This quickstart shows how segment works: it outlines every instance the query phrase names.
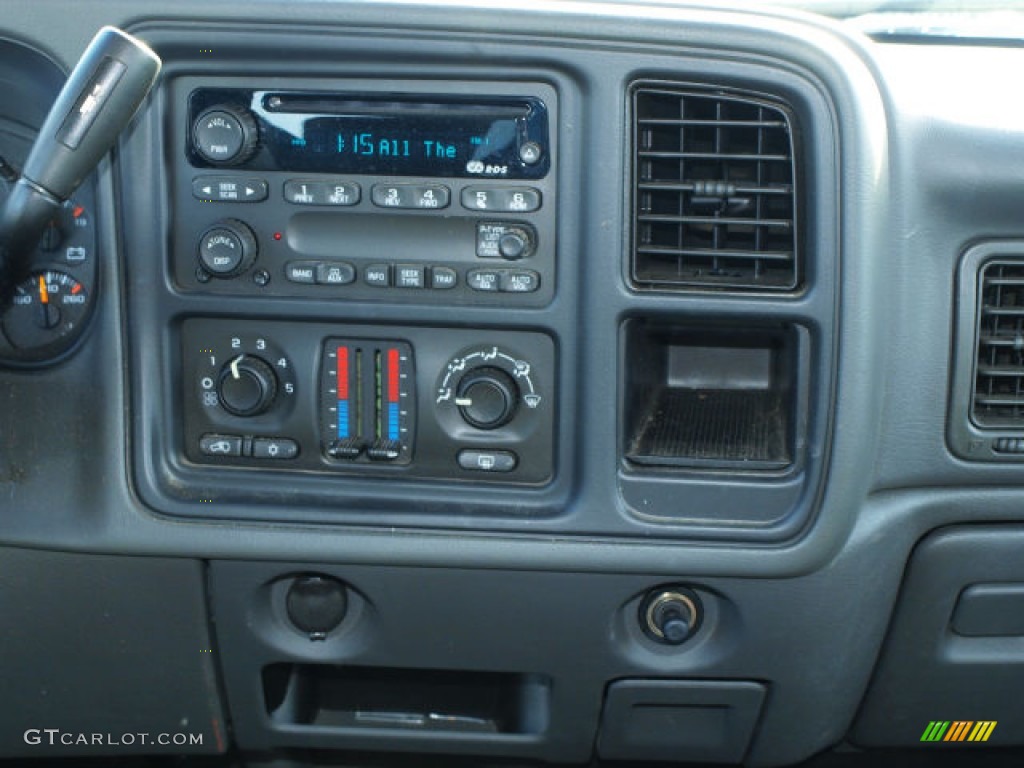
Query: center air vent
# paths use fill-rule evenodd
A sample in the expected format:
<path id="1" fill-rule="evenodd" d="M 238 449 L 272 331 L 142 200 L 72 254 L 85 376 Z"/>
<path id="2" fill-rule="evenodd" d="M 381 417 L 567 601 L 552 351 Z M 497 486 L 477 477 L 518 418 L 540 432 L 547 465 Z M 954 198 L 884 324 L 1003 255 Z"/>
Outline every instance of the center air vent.
<path id="1" fill-rule="evenodd" d="M 1024 426 L 1024 263 L 997 261 L 986 264 L 980 276 L 976 371 L 972 412 L 973 422 L 982 427 Z"/>
<path id="2" fill-rule="evenodd" d="M 786 107 L 754 95 L 668 88 L 650 83 L 634 89 L 633 280 L 638 287 L 658 289 L 688 286 L 710 288 L 787 291 L 796 290 L 800 281 L 797 216 L 797 181 L 793 119 Z"/>

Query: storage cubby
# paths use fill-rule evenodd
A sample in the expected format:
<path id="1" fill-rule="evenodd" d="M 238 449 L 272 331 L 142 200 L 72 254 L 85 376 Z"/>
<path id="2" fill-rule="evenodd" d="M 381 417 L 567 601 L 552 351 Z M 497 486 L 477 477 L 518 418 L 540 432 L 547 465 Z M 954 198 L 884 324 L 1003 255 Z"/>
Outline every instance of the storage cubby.
<path id="1" fill-rule="evenodd" d="M 425 732 L 533 735 L 544 733 L 548 723 L 550 682 L 539 676 L 498 673 L 354 667 L 282 663 L 266 666 L 263 671 L 264 698 L 267 712 L 274 722 L 332 729 L 378 729 Z"/>
<path id="2" fill-rule="evenodd" d="M 794 421 L 798 372 L 798 334 L 794 328 L 783 326 L 759 329 L 681 325 L 645 319 L 632 319 L 625 324 L 625 458 L 638 467 L 700 467 L 780 470 L 794 464 Z"/>

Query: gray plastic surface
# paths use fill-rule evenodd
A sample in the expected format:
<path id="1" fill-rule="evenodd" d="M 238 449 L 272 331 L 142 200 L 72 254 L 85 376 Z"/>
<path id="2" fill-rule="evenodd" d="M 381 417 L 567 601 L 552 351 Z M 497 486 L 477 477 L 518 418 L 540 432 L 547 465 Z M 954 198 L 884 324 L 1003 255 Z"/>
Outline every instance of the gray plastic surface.
<path id="1" fill-rule="evenodd" d="M 132 486 L 133 470 L 151 477 L 170 416 L 168 403 L 127 384 L 170 381 L 175 340 L 156 323 L 141 333 L 138 319 L 164 310 L 147 305 L 169 289 L 164 268 L 141 268 L 146 259 L 159 261 L 167 232 L 148 232 L 150 212 L 168 205 L 154 171 L 165 156 L 149 112 L 129 130 L 115 161 L 101 166 L 98 216 L 103 294 L 89 338 L 75 357 L 41 374 L 0 373 L 0 540 L 11 545 L 85 552 L 267 561 L 249 581 L 224 583 L 226 663 L 239 665 L 240 686 L 231 689 L 232 707 L 260 707 L 249 673 L 261 660 L 305 654 L 247 639 L 243 613 L 251 587 L 297 563 L 324 562 L 354 581 L 394 572 L 374 596 L 389 617 L 410 605 L 459 637 L 459 649 L 489 668 L 510 645 L 484 645 L 458 605 L 479 582 L 520 587 L 527 578 L 546 608 L 519 597 L 518 654 L 532 654 L 536 667 L 579 662 L 581 644 L 600 644 L 619 605 L 651 586 L 682 579 L 723 596 L 734 631 L 675 657 L 612 638 L 593 677 L 565 693 L 565 704 L 589 719 L 569 751 L 583 760 L 595 729 L 601 693 L 610 676 L 765 680 L 772 690 L 747 762 L 773 766 L 797 761 L 844 738 L 868 682 L 909 552 L 917 540 L 939 525 L 1024 519 L 1019 468 L 955 460 L 946 443 L 956 264 L 967 246 L 982 239 L 1023 237 L 1022 128 L 996 73 L 1022 70 L 1024 50 L 980 47 L 880 45 L 849 37 L 832 23 L 762 10 L 579 3 L 432 7 L 384 2 L 138 2 L 134 0 L 50 0 L 24 4 L 1 21 L 2 33 L 40 48 L 67 69 L 101 23 L 126 24 L 145 38 L 174 24 L 182 42 L 164 48 L 204 74 L 234 71 L 252 58 L 221 44 L 221 31 L 246 19 L 284 40 L 301 28 L 362 77 L 384 78 L 429 70 L 434 77 L 486 71 L 490 78 L 515 66 L 535 77 L 554 72 L 565 116 L 560 173 L 567 222 L 559 234 L 559 295 L 550 307 L 515 324 L 557 326 L 562 354 L 559 378 L 575 395 L 561 410 L 559 471 L 566 484 L 559 517 L 513 529 L 491 521 L 485 534 L 462 531 L 465 521 L 435 530 L 188 522 L 156 516 Z M 822 483 L 798 507 L 818 510 L 813 526 L 796 525 L 774 544 L 701 543 L 657 538 L 626 515 L 617 500 L 619 390 L 606 379 L 618 364 L 616 334 L 624 317 L 640 315 L 689 319 L 791 321 L 813 314 L 819 360 L 835 355 L 832 441 L 814 438 L 808 451 L 821 465 Z M 833 107 L 818 125 L 838 150 L 822 159 L 836 168 L 835 183 L 822 196 L 841 213 L 839 230 L 812 247 L 811 268 L 835 266 L 841 296 L 804 296 L 787 304 L 757 297 L 632 295 L 623 287 L 626 83 L 634 77 L 697 78 L 777 86 L 783 71 Z M 438 638 L 388 636 L 376 659 L 382 664 L 425 664 L 443 651 Z M 666 498 L 718 498 L 725 485 L 694 479 L 657 487 Z M 312 69 L 278 55 L 287 45 L 273 45 L 253 74 L 271 76 Z M 449 574 L 446 597 L 398 598 L 438 571 Z M 728 505 L 761 505 L 764 486 L 750 482 L 729 491 Z M 331 322 L 336 313 L 291 302 L 277 313 Z M 381 308 L 355 305 L 345 312 L 353 322 L 377 322 Z M 122 153 L 155 159 L 146 173 L 126 173 Z M 468 326 L 493 324 L 496 316 L 475 308 L 459 316 Z M 577 597 L 610 591 L 584 611 L 564 611 Z M 389 318 L 396 326 L 422 317 L 400 307 Z M 217 309 L 230 317 L 250 310 L 236 299 Z M 575 634 L 549 633 L 549 626 L 574 618 Z M 26 614 L 22 631 L 46 626 L 43 616 Z M 581 162 L 596 143 L 605 148 L 596 161 Z M 209 309 L 182 300 L 183 312 L 202 314 Z"/>
<path id="2" fill-rule="evenodd" d="M 203 566 L 190 560 L 75 555 L 4 548 L 0 550 L 0 604 L 2 608 L 3 655 L 0 659 L 0 683 L 5 701 L 0 726 L 0 756 L 59 757 L 148 754 L 220 753 L 228 744 L 227 722 L 221 707 L 213 642 L 207 626 Z"/>
<path id="3" fill-rule="evenodd" d="M 720 681 L 620 680 L 611 684 L 606 693 L 601 735 L 596 751 L 602 758 L 616 760 L 700 761 L 705 762 L 738 763 L 742 760 L 750 742 L 766 692 L 764 685 L 752 682 Z"/>
<path id="4" fill-rule="evenodd" d="M 964 636 L 991 637 L 1003 636 L 1024 637 L 1024 583 L 1018 584 L 990 583 L 992 584 L 975 584 L 966 588 L 960 595 L 955 607 L 951 623 L 954 633 Z"/>
<path id="5" fill-rule="evenodd" d="M 1019 555 L 1024 547 L 1024 527 L 1011 525 L 998 526 L 948 527 L 926 538 L 913 553 L 883 653 L 852 735 L 855 743 L 867 745 L 942 747 L 941 743 L 921 745 L 922 736 L 931 721 L 993 721 L 997 724 L 984 746 L 1024 745 L 1024 713 L 1020 706 L 1020 690 L 1024 682 L 1024 643 L 1016 626 L 993 625 L 990 617 L 973 623 L 961 614 L 963 601 L 971 602 L 970 592 L 985 584 L 1021 585 L 1024 581 L 1024 566 Z M 967 619 L 967 632 L 958 632 L 953 622 Z"/>

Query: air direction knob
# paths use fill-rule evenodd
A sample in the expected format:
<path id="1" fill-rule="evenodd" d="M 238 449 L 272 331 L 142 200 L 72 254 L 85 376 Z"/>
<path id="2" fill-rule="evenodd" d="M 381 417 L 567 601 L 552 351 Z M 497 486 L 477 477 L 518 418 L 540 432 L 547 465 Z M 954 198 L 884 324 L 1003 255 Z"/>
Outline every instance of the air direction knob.
<path id="1" fill-rule="evenodd" d="M 458 384 L 455 401 L 463 419 L 472 426 L 484 430 L 497 429 L 510 421 L 517 409 L 519 400 L 519 389 L 512 377 L 501 369 L 485 366 L 468 371 Z"/>

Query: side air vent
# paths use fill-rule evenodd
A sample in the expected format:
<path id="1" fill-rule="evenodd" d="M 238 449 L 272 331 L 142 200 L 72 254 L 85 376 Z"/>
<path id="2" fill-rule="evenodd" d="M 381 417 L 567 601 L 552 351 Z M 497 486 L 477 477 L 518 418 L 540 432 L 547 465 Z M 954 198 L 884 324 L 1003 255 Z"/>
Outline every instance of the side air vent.
<path id="1" fill-rule="evenodd" d="M 633 246 L 632 278 L 637 287 L 655 289 L 686 287 L 781 291 L 794 291 L 800 284 L 797 174 L 794 120 L 788 108 L 754 94 L 680 89 L 649 83 L 633 88 L 634 143 Z"/>
<path id="2" fill-rule="evenodd" d="M 957 297 L 957 316 L 953 352 L 953 371 L 947 434 L 950 447 L 957 456 L 967 460 L 1024 463 L 1024 240 L 980 242 L 967 250 L 960 264 Z"/>
<path id="3" fill-rule="evenodd" d="M 1024 262 L 992 261 L 983 267 L 979 277 L 979 299 L 974 392 L 971 418 L 980 427 L 1016 427 L 1024 430 Z"/>

